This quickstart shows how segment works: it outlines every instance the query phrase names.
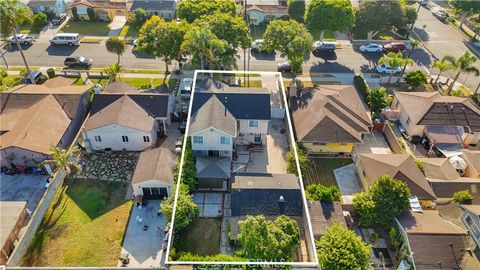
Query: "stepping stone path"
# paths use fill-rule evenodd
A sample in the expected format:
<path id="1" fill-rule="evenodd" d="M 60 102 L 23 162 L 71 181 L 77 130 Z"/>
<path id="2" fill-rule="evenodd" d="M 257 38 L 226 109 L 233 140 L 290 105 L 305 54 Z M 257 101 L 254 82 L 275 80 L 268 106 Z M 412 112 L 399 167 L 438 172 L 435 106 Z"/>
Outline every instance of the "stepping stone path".
<path id="1" fill-rule="evenodd" d="M 105 181 L 111 181 L 129 183 L 135 169 L 139 154 L 136 152 L 114 152 L 112 153 L 101 153 L 85 154 L 83 157 L 86 166 L 83 168 L 82 173 L 77 175 L 76 178 L 93 179 L 97 179 Z M 80 164 L 82 164 L 81 160 Z"/>

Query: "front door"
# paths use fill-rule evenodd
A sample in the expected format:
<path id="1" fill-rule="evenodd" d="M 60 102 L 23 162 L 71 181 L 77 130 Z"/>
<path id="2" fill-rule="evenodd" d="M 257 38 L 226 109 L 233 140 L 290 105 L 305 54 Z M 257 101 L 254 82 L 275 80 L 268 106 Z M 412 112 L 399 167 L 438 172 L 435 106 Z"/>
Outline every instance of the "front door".
<path id="1" fill-rule="evenodd" d="M 218 157 L 219 155 L 219 151 L 217 150 L 209 150 L 208 152 L 208 156 L 213 157 Z"/>
<path id="2" fill-rule="evenodd" d="M 254 137 L 254 143 L 259 144 L 261 143 L 261 134 L 255 134 Z"/>

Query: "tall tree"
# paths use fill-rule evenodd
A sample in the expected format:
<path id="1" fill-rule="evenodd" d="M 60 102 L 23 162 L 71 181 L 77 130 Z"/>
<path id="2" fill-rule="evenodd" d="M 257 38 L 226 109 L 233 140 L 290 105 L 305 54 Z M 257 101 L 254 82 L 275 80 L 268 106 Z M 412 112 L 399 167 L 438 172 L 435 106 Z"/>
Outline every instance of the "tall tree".
<path id="1" fill-rule="evenodd" d="M 293 20 L 286 21 L 278 20 L 274 20 L 269 23 L 263 36 L 264 42 L 261 44 L 264 50 L 272 52 L 276 50 L 280 52 L 281 57 L 287 58 L 292 67 L 294 72 L 298 72 L 301 71 L 301 66 L 306 56 L 311 52 L 313 39 L 311 35 L 308 31 L 305 26 Z"/>
<path id="2" fill-rule="evenodd" d="M 273 221 L 268 220 L 263 216 L 249 216 L 244 220 L 239 222 L 240 232 L 237 239 L 241 242 L 242 248 L 240 252 L 244 258 L 278 261 L 290 261 L 294 251 L 300 244 L 300 235 L 298 225 L 296 221 L 286 216 L 279 216 Z"/>
<path id="3" fill-rule="evenodd" d="M 109 37 L 107 40 L 105 45 L 108 52 L 117 54 L 117 65 L 119 65 L 120 61 L 120 56 L 124 53 L 125 49 L 125 42 L 124 40 L 117 37 Z"/>
<path id="4" fill-rule="evenodd" d="M 288 6 L 288 13 L 290 17 L 291 18 L 301 22 L 304 20 L 304 16 L 306 8 L 304 0 L 288 0 L 287 4 Z"/>
<path id="5" fill-rule="evenodd" d="M 421 41 L 416 39 L 411 39 L 410 41 L 410 45 L 411 47 L 407 56 L 407 58 L 410 58 L 411 54 L 412 54 L 413 50 L 421 44 Z M 403 67 L 402 72 L 401 71 L 400 77 L 402 77 L 406 69 L 408 64 L 410 63 L 406 62 L 405 63 Z"/>
<path id="6" fill-rule="evenodd" d="M 185 191 L 189 189 L 180 187 L 179 194 L 177 200 L 177 205 L 175 214 L 174 227 L 176 231 L 180 231 L 188 226 L 192 221 L 198 217 L 199 213 L 199 209 L 197 205 L 193 201 L 192 196 Z M 168 199 L 161 202 L 161 209 L 165 216 L 167 222 L 171 222 L 173 214 L 173 211 L 175 196 L 171 195 Z"/>
<path id="7" fill-rule="evenodd" d="M 189 30 L 186 34 L 183 44 L 181 46 L 182 51 L 190 54 L 201 63 L 201 69 L 205 68 L 206 60 L 209 64 L 210 68 L 213 68 L 215 66 L 221 66 L 225 64 L 221 57 L 226 51 L 228 47 L 228 43 L 224 40 L 219 39 L 210 29 L 193 26 Z"/>
<path id="8" fill-rule="evenodd" d="M 452 64 L 455 68 L 457 71 L 457 73 L 454 78 L 453 81 L 449 87 L 448 91 L 448 95 L 450 95 L 453 88 L 460 75 L 460 74 L 464 73 L 467 74 L 471 73 L 475 75 L 475 76 L 479 76 L 480 75 L 480 71 L 476 66 L 475 68 L 474 63 L 478 60 L 473 54 L 468 51 L 465 51 L 464 54 L 457 59 L 453 57 L 448 55 L 444 56 L 445 60 Z"/>
<path id="9" fill-rule="evenodd" d="M 435 83 L 436 85 L 439 79 L 439 78 L 443 72 L 456 69 L 456 66 L 451 63 L 453 62 L 447 61 L 447 58 L 454 59 L 454 57 L 449 55 L 443 56 L 440 60 L 436 61 L 432 64 L 432 68 L 438 69 L 439 70 L 439 74 L 437 76 Z"/>
<path id="10" fill-rule="evenodd" d="M 369 226 L 375 224 L 379 224 L 383 226 L 387 226 L 391 225 L 399 214 L 408 209 L 409 203 L 410 191 L 406 183 L 388 176 L 382 176 L 366 191 L 357 194 L 353 201 L 353 204 L 360 216 L 360 224 L 363 226 Z"/>
<path id="11" fill-rule="evenodd" d="M 461 18 L 459 28 L 463 29 L 463 25 L 465 20 L 467 16 L 473 13 L 480 13 L 480 1 L 476 0 L 449 0 L 449 4 L 455 8 L 457 10 L 461 12 Z"/>
<path id="12" fill-rule="evenodd" d="M 73 161 L 73 157 L 79 153 L 78 148 L 74 147 L 73 146 L 70 150 L 57 147 L 51 144 L 50 149 L 50 154 L 53 159 L 48 159 L 43 161 L 40 165 L 49 164 L 54 164 L 57 169 L 61 169 L 65 170 L 67 174 L 71 174 L 71 168 L 77 169 L 76 170 L 81 172 L 81 166 L 79 166 L 77 162 Z"/>
<path id="13" fill-rule="evenodd" d="M 6 37 L 13 34 L 14 36 L 15 42 L 19 51 L 27 71 L 27 76 L 29 76 L 32 84 L 35 84 L 35 80 L 25 57 L 23 50 L 19 41 L 17 37 L 18 32 L 18 28 L 21 24 L 26 23 L 32 23 L 33 15 L 30 9 L 23 5 L 17 0 L 0 0 L 0 31 L 3 36 Z"/>
<path id="14" fill-rule="evenodd" d="M 148 20 L 147 20 L 140 30 L 137 48 L 140 51 L 150 55 L 156 58 L 160 58 L 165 64 L 165 77 L 169 72 L 169 65 L 174 60 L 179 60 L 181 57 L 181 46 L 184 40 L 186 29 L 183 23 L 178 24 L 175 21 L 167 22 L 157 16 L 153 16 Z"/>
<path id="15" fill-rule="evenodd" d="M 354 269 L 363 270 L 370 269 L 370 259 L 371 247 L 363 242 L 361 238 L 352 231 L 345 228 L 337 224 L 336 224 L 328 228 L 325 233 L 317 243 L 316 243 L 320 268 L 324 270 L 337 270 Z"/>
<path id="16" fill-rule="evenodd" d="M 361 1 L 355 13 L 355 34 L 356 38 L 362 38 L 366 37 L 370 40 L 381 31 L 390 31 L 395 29 L 397 30 L 406 27 L 406 21 L 403 7 L 399 0 L 392 0 L 388 1 Z"/>
<path id="17" fill-rule="evenodd" d="M 389 52 L 388 54 L 384 55 L 379 59 L 378 64 L 385 64 L 394 69 L 402 67 L 404 65 L 413 65 L 414 61 L 410 58 L 404 58 L 402 53 L 400 52 L 397 53 L 393 52 Z M 388 81 L 388 83 L 390 83 L 392 76 L 393 78 L 394 73 L 390 73 Z"/>
<path id="18" fill-rule="evenodd" d="M 109 83 L 111 82 L 115 82 L 117 79 L 119 75 L 122 68 L 121 65 L 117 64 L 112 64 L 111 66 L 104 69 L 105 73 L 109 75 Z"/>
<path id="19" fill-rule="evenodd" d="M 390 105 L 391 101 L 389 97 L 388 96 L 387 91 L 384 87 L 380 87 L 380 88 L 373 90 L 368 93 L 368 102 L 371 112 L 378 112 Z"/>
<path id="20" fill-rule="evenodd" d="M 237 6 L 234 0 L 190 0 L 186 1 L 180 1 L 177 7 L 177 14 L 178 18 L 187 20 L 190 23 L 194 22 L 196 19 L 200 18 L 205 15 L 208 15 L 216 13 L 224 13 L 233 16 L 237 16 Z"/>
<path id="21" fill-rule="evenodd" d="M 305 15 L 305 21 L 309 30 L 312 32 L 316 32 L 320 31 L 320 41 L 323 40 L 324 32 L 327 31 L 331 32 L 340 31 L 346 31 L 352 28 L 354 21 L 354 11 L 350 0 L 312 0 L 308 6 Z"/>

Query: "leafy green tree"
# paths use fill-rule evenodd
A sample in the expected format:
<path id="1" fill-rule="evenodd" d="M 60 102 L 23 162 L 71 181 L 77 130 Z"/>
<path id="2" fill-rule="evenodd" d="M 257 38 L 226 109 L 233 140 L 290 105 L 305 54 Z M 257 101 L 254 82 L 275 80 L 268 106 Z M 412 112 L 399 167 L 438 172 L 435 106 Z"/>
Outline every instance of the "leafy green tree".
<path id="1" fill-rule="evenodd" d="M 111 82 L 115 82 L 117 79 L 119 75 L 122 68 L 121 65 L 117 64 L 112 64 L 111 66 L 104 69 L 105 73 L 109 75 L 109 83 Z"/>
<path id="2" fill-rule="evenodd" d="M 245 220 L 239 221 L 240 232 L 237 239 L 241 242 L 242 247 L 239 253 L 245 258 L 279 261 L 291 261 L 294 250 L 300 246 L 300 234 L 297 222 L 294 220 L 286 216 L 279 216 L 273 221 L 268 220 L 263 216 L 248 216 Z"/>
<path id="3" fill-rule="evenodd" d="M 180 231 L 185 228 L 194 220 L 199 216 L 199 209 L 197 205 L 193 202 L 192 195 L 188 194 L 185 188 L 180 188 L 177 200 L 177 205 L 175 214 L 174 227 L 176 231 Z M 168 199 L 161 202 L 161 210 L 165 216 L 166 220 L 171 222 L 172 218 L 175 196 L 172 194 Z"/>
<path id="4" fill-rule="evenodd" d="M 210 67 L 213 68 L 215 65 L 220 67 L 224 64 L 221 57 L 225 53 L 228 48 L 228 43 L 224 40 L 219 39 L 210 29 L 206 28 L 201 28 L 197 26 L 192 26 L 188 31 L 185 36 L 184 42 L 181 46 L 181 49 L 183 52 L 191 54 L 197 61 L 199 61 L 202 69 L 204 68 L 207 61 L 210 63 Z"/>
<path id="5" fill-rule="evenodd" d="M 44 13 L 40 12 L 40 13 L 35 14 L 33 18 L 33 25 L 36 27 L 42 27 L 46 25 L 47 21 L 47 15 Z"/>
<path id="6" fill-rule="evenodd" d="M 310 184 L 306 189 L 306 194 L 307 200 L 312 201 L 332 202 L 335 201 L 339 202 L 341 199 L 341 194 L 339 190 L 336 186 L 324 186 L 320 184 Z"/>
<path id="7" fill-rule="evenodd" d="M 418 15 L 415 7 L 411 6 L 405 6 L 404 9 L 405 18 L 405 22 L 407 25 L 411 25 L 414 24 L 417 19 Z"/>
<path id="8" fill-rule="evenodd" d="M 370 269 L 370 259 L 371 247 L 363 242 L 361 238 L 352 231 L 345 228 L 337 224 L 336 224 L 328 228 L 320 240 L 316 243 L 320 268 L 323 270 L 343 270 L 348 269 L 352 270 L 354 269 L 363 270 Z"/>
<path id="9" fill-rule="evenodd" d="M 432 68 L 438 69 L 439 70 L 439 74 L 437 76 L 435 83 L 436 85 L 439 79 L 439 78 L 443 72 L 451 70 L 455 70 L 457 68 L 449 61 L 447 61 L 447 58 L 454 59 L 454 58 L 455 57 L 446 55 L 439 60 L 434 62 L 432 66 Z"/>
<path id="10" fill-rule="evenodd" d="M 16 42 L 17 48 L 19 51 L 27 71 L 27 75 L 29 76 L 32 83 L 35 84 L 35 80 L 29 67 L 20 43 L 19 44 L 17 36 L 18 32 L 18 27 L 22 24 L 27 23 L 31 23 L 33 15 L 30 9 L 23 5 L 17 0 L 0 0 L 0 34 L 5 38 L 13 34 Z"/>
<path id="11" fill-rule="evenodd" d="M 467 16 L 473 13 L 480 13 L 480 1 L 476 0 L 449 0 L 449 4 L 452 6 L 461 13 L 461 18 L 459 28 L 462 29 L 463 27 L 464 22 Z"/>
<path id="12" fill-rule="evenodd" d="M 87 12 L 89 19 L 89 21 L 94 22 L 92 21 L 96 21 L 96 15 L 94 10 L 92 10 L 94 9 L 89 7 L 87 8 Z"/>
<path id="13" fill-rule="evenodd" d="M 452 201 L 461 204 L 470 203 L 474 198 L 467 189 L 462 191 L 458 191 L 453 194 Z"/>
<path id="14" fill-rule="evenodd" d="M 192 192 L 196 187 L 197 183 L 196 176 L 196 166 L 195 159 L 191 144 L 191 139 L 190 136 L 187 140 L 185 151 L 183 167 L 181 178 L 181 183 L 185 185 L 185 187 L 188 192 Z M 176 167 L 174 171 L 174 180 L 177 181 L 178 174 L 180 162 L 178 162 Z"/>
<path id="15" fill-rule="evenodd" d="M 137 50 L 148 54 L 156 58 L 160 58 L 165 64 L 165 77 L 169 72 L 169 64 L 171 64 L 173 60 L 177 60 L 181 58 L 181 46 L 184 40 L 185 32 L 185 28 L 182 23 L 178 24 L 174 21 L 166 22 L 157 16 L 153 16 L 148 20 L 147 20 L 140 30 L 140 35 L 138 41 Z"/>
<path id="16" fill-rule="evenodd" d="M 413 65 L 414 63 L 413 59 L 409 58 L 404 58 L 403 54 L 400 52 L 397 53 L 393 52 L 389 52 L 388 54 L 384 55 L 379 59 L 378 64 L 385 64 L 394 69 L 399 68 L 405 65 Z M 391 73 L 389 76 L 388 83 L 390 83 L 394 73 Z"/>
<path id="17" fill-rule="evenodd" d="M 190 23 L 203 16 L 218 13 L 224 13 L 233 16 L 237 16 L 237 6 L 234 0 L 191 0 L 187 1 L 179 1 L 177 8 L 177 14 L 178 18 L 187 20 Z"/>
<path id="18" fill-rule="evenodd" d="M 228 255 L 226 254 L 219 254 L 207 256 L 203 256 L 186 252 L 187 253 L 182 253 L 178 259 L 175 261 L 191 261 L 216 262 L 214 261 L 223 262 L 240 262 L 249 261 L 246 259 L 241 257 Z"/>
<path id="19" fill-rule="evenodd" d="M 53 164 L 57 169 L 61 169 L 65 170 L 67 174 L 71 174 L 71 168 L 75 169 L 80 172 L 82 169 L 77 162 L 73 161 L 73 156 L 78 155 L 79 151 L 77 147 L 72 147 L 70 150 L 57 147 L 51 144 L 50 149 L 50 155 L 53 159 L 47 159 L 40 163 L 40 165 Z"/>
<path id="20" fill-rule="evenodd" d="M 75 21 L 78 21 L 79 19 L 77 8 L 78 7 L 72 7 L 72 14 Z"/>
<path id="21" fill-rule="evenodd" d="M 355 13 L 355 34 L 356 38 L 362 38 L 366 37 L 370 40 L 381 31 L 388 31 L 401 29 L 406 27 L 406 22 L 403 8 L 399 0 L 392 0 L 390 1 L 361 1 Z"/>
<path id="22" fill-rule="evenodd" d="M 366 191 L 357 194 L 353 200 L 353 204 L 360 217 L 360 224 L 363 226 L 370 226 L 374 224 L 379 224 L 383 226 L 387 226 L 391 225 L 399 214 L 408 209 L 409 205 L 410 190 L 409 189 L 405 182 L 394 179 L 388 176 L 382 176 Z"/>
<path id="23" fill-rule="evenodd" d="M 423 84 L 426 84 L 428 80 L 428 75 L 424 72 L 420 70 L 415 70 L 417 71 L 410 72 L 405 78 L 406 83 L 411 86 L 415 88 L 416 88 Z"/>
<path id="24" fill-rule="evenodd" d="M 475 93 L 471 95 L 470 97 L 479 107 L 480 105 L 480 93 Z"/>
<path id="25" fill-rule="evenodd" d="M 274 20 L 269 23 L 263 36 L 264 41 L 261 49 L 272 52 L 276 50 L 280 52 L 281 57 L 287 58 L 289 63 L 292 65 L 294 72 L 300 72 L 302 64 L 306 55 L 307 55 L 311 52 L 313 39 L 311 35 L 308 31 L 305 26 L 293 20 L 286 21 L 280 20 Z"/>
<path id="26" fill-rule="evenodd" d="M 124 53 L 125 49 L 125 42 L 124 40 L 117 37 L 109 37 L 106 42 L 106 45 L 105 45 L 108 52 L 117 54 L 117 65 L 119 65 L 120 61 L 120 56 Z"/>
<path id="27" fill-rule="evenodd" d="M 420 40 L 416 39 L 412 39 L 409 41 L 410 45 L 410 49 L 408 53 L 407 58 L 411 58 L 410 57 L 413 51 L 416 47 L 420 46 L 421 42 Z M 400 77 L 403 77 L 403 75 L 406 69 L 408 64 L 410 63 L 406 62 L 405 63 L 403 67 L 402 71 L 400 75 Z"/>
<path id="28" fill-rule="evenodd" d="M 302 22 L 303 20 L 306 8 L 304 0 L 288 0 L 287 4 L 288 6 L 288 13 L 290 17 L 291 18 L 297 20 L 297 21 Z"/>
<path id="29" fill-rule="evenodd" d="M 290 146 L 289 152 L 286 156 L 287 166 L 287 172 L 298 176 L 298 172 L 297 167 L 295 155 L 294 151 L 293 146 Z M 300 166 L 302 173 L 307 166 L 308 166 L 309 162 L 307 151 L 303 148 L 297 144 L 296 147 Z"/>
<path id="30" fill-rule="evenodd" d="M 390 105 L 391 101 L 389 97 L 388 96 L 387 91 L 384 87 L 380 87 L 380 88 L 373 90 L 368 93 L 368 103 L 371 111 L 374 112 L 378 112 Z"/>
<path id="31" fill-rule="evenodd" d="M 453 88 L 461 73 L 462 74 L 463 73 L 467 74 L 471 73 L 475 75 L 475 76 L 479 76 L 480 75 L 480 71 L 476 66 L 475 68 L 474 63 L 478 60 L 473 54 L 468 51 L 465 51 L 464 54 L 457 59 L 455 57 L 448 55 L 444 56 L 443 58 L 452 65 L 457 72 L 448 90 L 448 94 L 449 96 L 451 92 Z"/>
<path id="32" fill-rule="evenodd" d="M 346 31 L 352 28 L 354 21 L 354 11 L 350 0 L 312 0 L 308 6 L 305 15 L 305 21 L 309 30 L 313 33 L 320 31 L 320 41 L 323 40 L 324 32 L 328 31 L 332 33 L 336 31 Z"/>
<path id="33" fill-rule="evenodd" d="M 136 8 L 129 17 L 129 23 L 134 26 L 139 27 L 140 27 L 148 20 L 150 16 L 148 14 L 145 10 L 141 8 Z"/>

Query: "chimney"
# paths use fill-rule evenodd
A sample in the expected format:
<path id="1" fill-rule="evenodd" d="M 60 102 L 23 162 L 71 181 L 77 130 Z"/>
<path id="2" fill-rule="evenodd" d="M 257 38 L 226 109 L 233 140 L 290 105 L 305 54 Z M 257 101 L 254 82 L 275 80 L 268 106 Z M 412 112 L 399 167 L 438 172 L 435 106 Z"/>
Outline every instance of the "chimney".
<path id="1" fill-rule="evenodd" d="M 224 101 L 224 116 L 227 116 L 227 108 L 226 108 L 228 100 L 228 97 L 225 96 L 224 99 L 225 103 Z"/>
<path id="2" fill-rule="evenodd" d="M 279 197 L 278 204 L 280 212 L 280 214 L 282 214 L 283 215 L 285 211 L 285 200 L 283 196 L 282 195 Z"/>

